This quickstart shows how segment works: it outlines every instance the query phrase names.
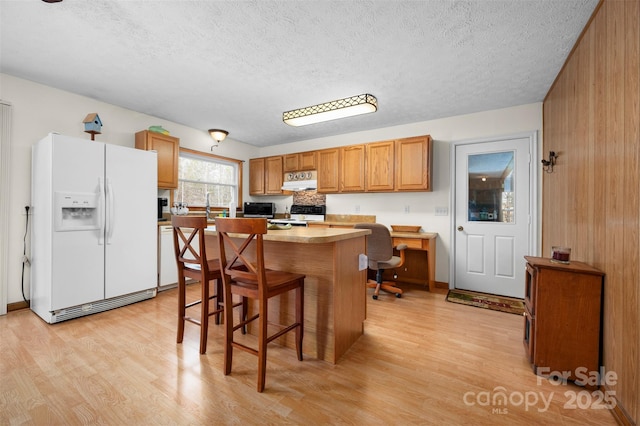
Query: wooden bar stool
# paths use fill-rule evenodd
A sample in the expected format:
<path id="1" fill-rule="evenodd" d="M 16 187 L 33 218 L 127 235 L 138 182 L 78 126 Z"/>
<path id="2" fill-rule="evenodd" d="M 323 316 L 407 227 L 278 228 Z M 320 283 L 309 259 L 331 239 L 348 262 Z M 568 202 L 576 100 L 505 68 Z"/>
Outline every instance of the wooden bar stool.
<path id="1" fill-rule="evenodd" d="M 265 386 L 267 344 L 290 331 L 295 331 L 295 341 L 298 360 L 303 361 L 302 345 L 304 322 L 304 275 L 289 272 L 269 270 L 265 265 L 264 256 L 263 235 L 267 233 L 267 221 L 263 218 L 216 218 L 216 227 L 220 249 L 220 260 L 225 300 L 231 300 L 234 294 L 242 297 L 244 302 L 248 298 L 254 299 L 258 304 L 258 313 L 250 318 L 242 315 L 238 324 L 234 324 L 232 307 L 224 310 L 225 331 L 224 370 L 225 375 L 231 374 L 233 349 L 237 348 L 258 356 L 258 372 L 257 391 L 262 392 Z M 295 322 L 289 325 L 285 325 L 268 322 L 268 302 L 271 297 L 295 290 Z M 258 319 L 258 350 L 234 340 L 234 332 Z M 280 330 L 270 335 L 266 325 L 277 326 Z M 235 241 L 229 234 L 234 234 Z"/>
<path id="2" fill-rule="evenodd" d="M 220 315 L 223 311 L 223 296 L 220 265 L 219 259 L 207 259 L 204 235 L 204 230 L 207 226 L 207 220 L 205 216 L 184 216 L 172 215 L 174 247 L 178 270 L 178 295 L 179 303 L 177 343 L 183 342 L 185 322 L 190 322 L 200 326 L 200 353 L 205 354 L 207 344 L 208 322 L 210 316 L 215 315 L 216 325 L 220 320 Z M 186 277 L 201 282 L 201 299 L 186 303 Z M 199 319 L 187 315 L 186 309 L 201 304 L 201 313 Z M 210 295 L 210 281 L 216 281 L 215 293 Z M 215 300 L 214 309 L 210 311 L 209 300 Z"/>

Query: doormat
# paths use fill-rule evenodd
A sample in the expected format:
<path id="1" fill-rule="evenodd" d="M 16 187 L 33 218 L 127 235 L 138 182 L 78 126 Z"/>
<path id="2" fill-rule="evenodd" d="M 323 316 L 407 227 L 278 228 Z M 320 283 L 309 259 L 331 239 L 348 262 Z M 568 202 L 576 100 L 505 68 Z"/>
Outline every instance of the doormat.
<path id="1" fill-rule="evenodd" d="M 490 294 L 467 291 L 465 290 L 453 289 L 448 292 L 446 300 L 450 302 L 468 305 L 488 309 L 511 313 L 513 314 L 522 315 L 524 311 L 524 304 L 522 299 L 501 296 Z"/>

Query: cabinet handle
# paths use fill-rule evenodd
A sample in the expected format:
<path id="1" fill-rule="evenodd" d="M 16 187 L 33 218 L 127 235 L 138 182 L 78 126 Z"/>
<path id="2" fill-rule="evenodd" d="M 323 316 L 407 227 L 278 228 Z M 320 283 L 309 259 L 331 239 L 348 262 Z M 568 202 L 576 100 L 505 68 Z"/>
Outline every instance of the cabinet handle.
<path id="1" fill-rule="evenodd" d="M 459 231 L 463 231 L 464 230 L 463 226 L 458 226 L 457 229 Z"/>

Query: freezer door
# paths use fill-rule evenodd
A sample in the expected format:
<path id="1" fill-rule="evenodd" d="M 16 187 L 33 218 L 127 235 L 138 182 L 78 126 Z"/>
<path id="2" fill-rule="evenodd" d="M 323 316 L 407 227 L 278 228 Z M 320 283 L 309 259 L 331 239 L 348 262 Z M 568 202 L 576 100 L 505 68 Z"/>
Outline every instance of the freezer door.
<path id="1" fill-rule="evenodd" d="M 103 198 L 100 193 L 101 181 L 104 175 L 104 144 L 66 136 L 52 134 L 51 185 L 52 195 L 50 199 L 53 205 L 54 214 L 48 217 L 49 230 L 52 234 L 51 257 L 51 311 L 53 311 L 104 299 L 104 246 L 100 240 L 101 226 L 73 227 L 61 227 L 51 226 L 57 216 L 57 210 L 64 208 L 61 197 L 55 194 L 95 194 L 99 209 L 103 209 Z"/>
<path id="2" fill-rule="evenodd" d="M 106 195 L 105 254 L 105 297 L 110 298 L 157 287 L 157 154 L 154 152 L 107 144 L 106 149 L 106 177 L 105 181 Z"/>

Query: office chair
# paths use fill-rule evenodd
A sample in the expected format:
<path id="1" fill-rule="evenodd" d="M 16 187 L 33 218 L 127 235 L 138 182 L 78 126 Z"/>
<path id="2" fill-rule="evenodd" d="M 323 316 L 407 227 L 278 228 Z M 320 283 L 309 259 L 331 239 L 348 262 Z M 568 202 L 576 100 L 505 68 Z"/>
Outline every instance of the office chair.
<path id="1" fill-rule="evenodd" d="M 400 244 L 394 248 L 399 251 L 400 256 L 393 256 L 393 241 L 387 227 L 381 224 L 375 223 L 360 223 L 355 225 L 355 229 L 369 229 L 372 233 L 367 236 L 367 247 L 368 265 L 369 269 L 376 271 L 376 280 L 368 280 L 366 287 L 375 288 L 373 299 L 377 300 L 381 289 L 390 293 L 394 293 L 396 297 L 400 298 L 403 293 L 402 289 L 396 287 L 394 282 L 388 281 L 383 281 L 383 273 L 385 269 L 397 268 L 404 265 L 406 244 Z"/>
<path id="2" fill-rule="evenodd" d="M 267 233 L 267 221 L 263 218 L 216 218 L 216 226 L 220 249 L 220 261 L 225 300 L 231 301 L 234 294 L 241 296 L 244 302 L 248 298 L 254 299 L 258 306 L 258 313 L 250 318 L 241 317 L 239 323 L 235 325 L 232 309 L 224 308 L 225 334 L 224 365 L 224 375 L 231 374 L 233 348 L 237 348 L 258 356 L 258 376 L 257 391 L 262 392 L 265 386 L 267 344 L 273 340 L 290 331 L 295 331 L 295 342 L 298 360 L 302 361 L 302 345 L 304 322 L 304 283 L 305 275 L 282 271 L 267 269 L 265 264 L 264 255 L 263 235 Z M 288 325 L 268 321 L 268 302 L 270 298 L 295 290 L 295 319 Z M 258 349 L 234 340 L 234 332 L 258 319 Z M 279 331 L 268 334 L 267 325 L 278 327 Z M 275 315 L 274 321 L 288 317 L 285 312 Z"/>

